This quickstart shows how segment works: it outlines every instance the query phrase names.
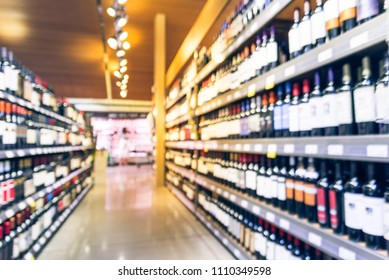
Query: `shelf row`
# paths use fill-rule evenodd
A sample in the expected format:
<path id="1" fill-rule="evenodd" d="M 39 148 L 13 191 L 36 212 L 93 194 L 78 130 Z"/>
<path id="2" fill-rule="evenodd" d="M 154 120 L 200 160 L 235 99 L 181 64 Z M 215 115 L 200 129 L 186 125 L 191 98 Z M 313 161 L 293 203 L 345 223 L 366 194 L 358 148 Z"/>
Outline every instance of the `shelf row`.
<path id="1" fill-rule="evenodd" d="M 366 247 L 362 244 L 353 242 L 341 236 L 335 234 L 331 231 L 320 227 L 305 220 L 300 219 L 293 215 L 288 214 L 247 195 L 238 192 L 228 187 L 187 169 L 168 162 L 167 167 L 172 170 L 195 183 L 221 196 L 235 204 L 258 216 L 291 234 L 301 240 L 315 247 L 320 248 L 321 251 L 337 259 L 358 260 L 384 260 L 388 259 L 384 252 L 374 251 Z"/>
<path id="2" fill-rule="evenodd" d="M 187 141 L 167 142 L 166 147 L 171 148 L 193 150 L 216 151 L 261 154 L 267 154 L 271 159 L 278 155 L 285 156 L 313 156 L 319 158 L 325 158 L 362 161 L 389 162 L 389 135 L 376 135 L 372 136 L 368 135 L 364 136 L 344 136 L 324 137 L 278 138 L 256 139 L 223 140 L 205 141 Z"/>
<path id="3" fill-rule="evenodd" d="M 88 170 L 93 166 L 89 165 L 87 166 L 81 167 L 81 168 L 71 173 L 67 176 L 59 180 L 53 184 L 38 192 L 37 192 L 26 198 L 22 201 L 8 208 L 1 212 L 0 213 L 0 224 L 4 221 L 12 217 L 17 213 L 24 210 L 28 205 L 32 203 L 38 199 L 43 197 L 47 194 L 51 193 L 54 190 L 65 184 L 70 181 L 77 176 L 84 172 Z"/>
<path id="4" fill-rule="evenodd" d="M 306 73 L 345 58 L 353 54 L 369 48 L 385 41 L 388 37 L 388 32 L 386 27 L 389 25 L 388 15 L 385 13 L 359 26 L 304 54 L 283 64 L 245 84 L 240 85 L 237 89 L 231 90 L 197 108 L 194 115 L 199 116 L 249 96 L 250 97 L 257 92 L 274 88 L 276 85 L 300 76 Z M 292 2 L 290 1 L 275 1 L 274 6 L 278 2 Z"/>
<path id="5" fill-rule="evenodd" d="M 94 183 L 92 183 L 85 188 L 63 213 L 59 216 L 57 220 L 51 224 L 48 228 L 41 236 L 27 253 L 25 254 L 24 259 L 27 260 L 33 260 L 37 259 L 37 258 L 44 248 L 59 229 L 65 222 L 70 215 L 80 203 L 92 187 Z"/>
<path id="6" fill-rule="evenodd" d="M 189 119 L 189 115 L 187 114 L 180 116 L 174 120 L 166 123 L 166 128 L 171 128 L 180 124 L 188 121 Z"/>
<path id="7" fill-rule="evenodd" d="M 31 156 L 35 156 L 51 154 L 62 153 L 87 150 L 93 149 L 93 147 L 77 146 L 58 146 L 60 147 L 56 147 L 44 148 L 45 147 L 35 148 L 18 149 L 12 150 L 1 150 L 0 153 L 0 160 L 7 159 L 17 158 L 21 158 Z"/>
<path id="8" fill-rule="evenodd" d="M 70 119 L 60 115 L 59 114 L 46 109 L 35 105 L 30 102 L 23 99 L 4 92 L 0 90 L 0 99 L 3 99 L 23 107 L 26 108 L 30 109 L 47 116 L 58 120 L 71 125 L 75 125 L 79 127 L 83 128 L 82 125 Z"/>

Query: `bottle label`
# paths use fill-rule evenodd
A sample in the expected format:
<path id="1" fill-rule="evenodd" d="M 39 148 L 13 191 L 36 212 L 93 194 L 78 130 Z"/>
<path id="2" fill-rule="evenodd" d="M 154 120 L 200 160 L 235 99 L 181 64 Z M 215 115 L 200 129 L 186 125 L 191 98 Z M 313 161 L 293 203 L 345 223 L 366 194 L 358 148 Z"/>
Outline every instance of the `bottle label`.
<path id="1" fill-rule="evenodd" d="M 46 177 L 45 180 L 45 185 L 46 187 L 51 185 L 55 183 L 56 180 L 55 173 L 53 170 L 52 172 L 48 172 Z"/>
<path id="2" fill-rule="evenodd" d="M 264 191 L 265 191 L 264 195 L 266 199 L 271 199 L 272 197 L 272 181 L 270 177 L 265 177 L 265 186 Z"/>
<path id="3" fill-rule="evenodd" d="M 294 200 L 294 180 L 289 178 L 287 179 L 286 180 L 286 195 L 287 199 L 292 200 Z"/>
<path id="4" fill-rule="evenodd" d="M 330 221 L 331 227 L 335 229 L 336 228 L 339 226 L 339 222 L 340 222 L 338 217 L 337 206 L 336 192 L 333 190 L 329 190 L 329 198 L 330 216 Z"/>
<path id="5" fill-rule="evenodd" d="M 356 0 L 343 0 L 339 1 L 340 22 L 342 23 L 343 22 L 350 19 L 356 18 Z"/>
<path id="6" fill-rule="evenodd" d="M 266 56 L 267 54 L 267 64 L 274 63 L 278 61 L 278 46 L 277 42 L 273 41 L 275 42 L 269 42 L 267 45 Z"/>
<path id="7" fill-rule="evenodd" d="M 3 140 L 3 144 L 9 145 L 13 145 L 17 143 L 17 125 L 13 123 L 7 123 L 4 128 Z"/>
<path id="8" fill-rule="evenodd" d="M 248 136 L 250 133 L 249 128 L 248 117 L 244 117 L 240 119 L 240 128 L 241 126 L 240 133 L 241 131 L 240 135 L 243 136 Z"/>
<path id="9" fill-rule="evenodd" d="M 339 21 L 339 7 L 338 0 L 328 0 L 324 5 L 324 11 L 326 23 L 326 30 L 331 30 L 340 26 Z M 340 1 L 345 1 L 343 0 L 342 0 Z"/>
<path id="10" fill-rule="evenodd" d="M 317 190 L 315 184 L 310 184 L 304 183 L 304 201 L 305 205 L 310 206 L 315 206 L 316 204 L 316 196 Z"/>
<path id="11" fill-rule="evenodd" d="M 261 197 L 264 197 L 265 195 L 265 177 L 261 175 L 258 175 L 257 178 L 257 195 Z"/>
<path id="12" fill-rule="evenodd" d="M 250 132 L 259 132 L 259 126 L 260 118 L 259 114 L 255 113 L 257 114 L 250 115 L 248 118 L 249 128 Z"/>
<path id="13" fill-rule="evenodd" d="M 296 52 L 301 50 L 299 34 L 299 30 L 298 28 L 294 28 L 290 30 L 288 34 L 289 46 L 289 52 L 292 53 Z"/>
<path id="14" fill-rule="evenodd" d="M 379 1 L 377 0 L 358 0 L 358 4 L 357 9 L 358 13 L 357 14 L 357 20 L 358 22 L 363 20 L 378 15 L 379 11 Z"/>
<path id="15" fill-rule="evenodd" d="M 36 190 L 34 186 L 33 181 L 34 180 L 30 179 L 24 182 L 24 193 L 25 197 L 27 197 L 34 193 L 35 193 Z"/>
<path id="16" fill-rule="evenodd" d="M 310 104 L 308 103 L 300 103 L 298 106 L 299 110 L 298 115 L 299 113 L 299 130 L 302 131 L 309 131 L 312 129 L 311 122 L 311 111 Z"/>
<path id="17" fill-rule="evenodd" d="M 259 251 L 260 255 L 265 256 L 266 258 L 267 254 L 267 243 L 268 241 L 262 234 L 259 238 Z"/>
<path id="18" fill-rule="evenodd" d="M 247 171 L 246 172 L 246 187 L 247 189 L 256 190 L 256 179 L 257 175 L 255 171 L 249 170 Z"/>
<path id="19" fill-rule="evenodd" d="M 389 85 L 387 86 L 386 87 L 383 83 L 377 85 L 375 95 L 376 99 L 377 119 L 381 120 L 382 119 L 388 119 L 389 117 Z"/>
<path id="20" fill-rule="evenodd" d="M 289 107 L 289 131 L 292 132 L 298 132 L 299 130 L 299 106 L 294 105 Z"/>
<path id="21" fill-rule="evenodd" d="M 246 188 L 245 187 L 245 171 L 241 170 L 238 170 L 238 186 L 242 189 Z"/>
<path id="22" fill-rule="evenodd" d="M 309 100 L 309 103 L 311 111 L 311 124 L 313 129 L 317 128 L 321 128 L 324 126 L 323 123 L 324 119 L 323 118 L 323 112 L 322 97 L 314 97 Z"/>
<path id="23" fill-rule="evenodd" d="M 259 50 L 258 61 L 259 69 L 260 69 L 264 66 L 266 65 L 267 61 L 267 52 L 266 47 L 261 47 Z"/>
<path id="24" fill-rule="evenodd" d="M 275 242 L 271 241 L 268 241 L 267 244 L 266 255 L 266 259 L 269 260 L 275 260 Z"/>
<path id="25" fill-rule="evenodd" d="M 290 130 L 289 129 L 289 109 L 290 105 L 288 104 L 283 104 L 282 107 L 282 129 Z"/>
<path id="26" fill-rule="evenodd" d="M 300 41 L 300 47 L 302 48 L 312 43 L 312 39 L 311 34 L 312 36 L 311 24 L 311 20 L 310 19 L 300 22 L 298 29 L 299 28 L 300 37 L 299 35 Z"/>
<path id="27" fill-rule="evenodd" d="M 0 91 L 5 91 L 6 87 L 5 86 L 5 76 L 3 72 L 0 72 Z"/>
<path id="28" fill-rule="evenodd" d="M 282 128 L 282 107 L 280 106 L 275 106 L 274 109 L 274 116 L 273 118 L 274 130 L 282 130 L 283 126 Z"/>
<path id="29" fill-rule="evenodd" d="M 368 87 L 364 87 L 356 88 L 354 91 L 354 101 L 355 115 L 355 119 L 356 123 L 371 122 L 375 121 L 376 118 L 375 105 L 374 86 L 366 86 Z"/>
<path id="30" fill-rule="evenodd" d="M 283 201 L 287 200 L 286 199 L 286 181 L 284 177 L 279 176 L 278 178 L 277 189 L 277 194 L 278 200 Z"/>
<path id="31" fill-rule="evenodd" d="M 326 24 L 324 12 L 322 11 L 320 12 L 319 12 L 312 14 L 311 18 L 312 28 L 312 39 L 314 44 L 318 39 L 325 38 L 326 36 L 326 27 L 325 22 Z"/>
<path id="32" fill-rule="evenodd" d="M 274 176 L 271 176 L 270 181 L 270 185 L 269 190 L 271 198 L 277 198 L 278 196 L 278 180 L 276 175 L 272 175 Z"/>
<path id="33" fill-rule="evenodd" d="M 322 188 L 317 188 L 317 207 L 318 219 L 319 223 L 323 224 L 327 223 L 327 218 L 328 220 L 327 213 L 327 201 L 325 194 L 325 190 Z"/>
<path id="34" fill-rule="evenodd" d="M 361 230 L 363 225 L 363 220 L 360 218 L 364 216 L 363 200 L 363 196 L 362 194 L 358 194 L 346 192 L 344 195 L 345 215 L 345 222 L 346 226 L 352 229 Z"/>
<path id="35" fill-rule="evenodd" d="M 339 92 L 337 95 L 337 121 L 340 125 L 347 124 L 352 124 L 353 120 L 352 107 L 352 100 L 351 91 L 345 91 L 343 92 Z"/>
<path id="36" fill-rule="evenodd" d="M 304 202 L 304 182 L 299 180 L 295 180 L 294 185 L 295 190 L 294 195 L 295 201 L 298 202 Z"/>
<path id="37" fill-rule="evenodd" d="M 5 84 L 7 88 L 8 88 L 12 91 L 18 91 L 18 84 L 19 70 L 13 68 L 9 66 L 6 66 L 4 69 L 5 80 Z"/>
<path id="38" fill-rule="evenodd" d="M 0 121 L 0 137 L 4 135 L 5 129 L 5 128 L 7 124 L 5 121 Z"/>
<path id="39" fill-rule="evenodd" d="M 337 95 L 335 94 L 327 94 L 322 97 L 322 103 L 323 121 L 324 127 L 335 127 L 339 125 L 337 121 Z"/>
<path id="40" fill-rule="evenodd" d="M 27 136 L 26 140 L 27 144 L 36 144 L 37 140 L 37 131 L 34 129 L 27 129 Z"/>
<path id="41" fill-rule="evenodd" d="M 384 229 L 384 215 L 383 217 L 384 210 L 384 206 L 385 202 L 383 198 L 370 197 L 364 196 L 363 199 L 363 227 L 362 229 L 364 233 L 376 236 L 382 236 L 385 234 Z"/>

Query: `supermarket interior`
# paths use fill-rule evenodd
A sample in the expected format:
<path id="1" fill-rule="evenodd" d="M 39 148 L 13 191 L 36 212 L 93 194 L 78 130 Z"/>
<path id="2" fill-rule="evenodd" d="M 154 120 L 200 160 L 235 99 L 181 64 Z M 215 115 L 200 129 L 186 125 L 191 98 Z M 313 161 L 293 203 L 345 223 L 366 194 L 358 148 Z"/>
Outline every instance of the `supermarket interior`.
<path id="1" fill-rule="evenodd" d="M 2 0 L 0 7 L 0 260 L 389 260 L 389 0 L 83 0 L 52 1 Z"/>

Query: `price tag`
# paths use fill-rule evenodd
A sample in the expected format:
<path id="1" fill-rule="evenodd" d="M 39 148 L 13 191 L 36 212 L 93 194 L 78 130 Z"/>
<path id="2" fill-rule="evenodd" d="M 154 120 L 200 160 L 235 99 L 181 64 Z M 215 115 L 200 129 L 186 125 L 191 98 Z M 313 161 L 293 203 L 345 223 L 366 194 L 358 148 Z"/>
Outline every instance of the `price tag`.
<path id="1" fill-rule="evenodd" d="M 227 98 L 227 102 L 233 101 L 232 100 L 232 95 L 227 95 L 226 100 Z"/>
<path id="2" fill-rule="evenodd" d="M 368 144 L 366 153 L 368 157 L 373 157 L 384 158 L 388 157 L 388 145 L 369 145 Z"/>
<path id="3" fill-rule="evenodd" d="M 318 54 L 318 63 L 321 63 L 332 58 L 333 56 L 333 52 L 332 48 L 325 50 Z"/>
<path id="4" fill-rule="evenodd" d="M 5 215 L 8 219 L 14 216 L 15 215 L 15 211 L 12 209 L 8 209 L 5 213 Z"/>
<path id="5" fill-rule="evenodd" d="M 223 144 L 223 150 L 229 150 L 229 145 L 227 144 Z"/>
<path id="6" fill-rule="evenodd" d="M 310 232 L 308 235 L 308 241 L 314 245 L 318 246 L 319 247 L 321 246 L 322 242 L 322 238 L 318 235 Z"/>
<path id="7" fill-rule="evenodd" d="M 240 252 L 238 249 L 234 249 L 233 252 L 235 256 L 239 259 L 241 257 L 241 253 Z"/>
<path id="8" fill-rule="evenodd" d="M 249 204 L 247 201 L 242 199 L 240 204 L 242 204 L 240 205 L 244 208 L 247 208 Z"/>
<path id="9" fill-rule="evenodd" d="M 275 218 L 276 218 L 275 214 L 271 212 L 267 212 L 266 214 L 266 218 L 269 222 L 273 223 L 275 222 Z"/>
<path id="10" fill-rule="evenodd" d="M 223 244 L 227 246 L 229 243 L 227 239 L 225 238 L 222 239 Z"/>
<path id="11" fill-rule="evenodd" d="M 237 201 L 236 200 L 236 196 L 233 194 L 230 195 L 230 200 L 233 202 Z"/>
<path id="12" fill-rule="evenodd" d="M 277 150 L 277 145 L 275 144 L 269 144 L 268 146 L 267 153 L 267 157 L 270 158 L 276 158 Z"/>
<path id="13" fill-rule="evenodd" d="M 21 210 L 25 209 L 27 206 L 26 202 L 22 201 L 24 202 L 20 202 L 18 205 L 18 209 Z"/>
<path id="14" fill-rule="evenodd" d="M 260 215 L 260 207 L 259 207 L 255 205 L 253 205 L 252 208 L 252 212 L 257 215 Z"/>
<path id="15" fill-rule="evenodd" d="M 35 155 L 36 153 L 36 149 L 30 149 L 29 152 L 31 155 Z"/>
<path id="16" fill-rule="evenodd" d="M 369 39 L 369 35 L 367 30 L 366 32 L 360 34 L 356 36 L 351 39 L 350 40 L 350 49 L 353 49 L 358 47 L 367 43 Z"/>
<path id="17" fill-rule="evenodd" d="M 284 76 L 287 77 L 292 76 L 294 73 L 295 75 L 296 69 L 295 65 L 292 65 L 288 67 L 284 70 Z"/>
<path id="18" fill-rule="evenodd" d="M 305 146 L 305 153 L 308 154 L 318 154 L 318 145 L 314 144 L 309 144 Z"/>
<path id="19" fill-rule="evenodd" d="M 243 151 L 247 152 L 250 151 L 250 144 L 244 144 L 243 147 Z"/>
<path id="20" fill-rule="evenodd" d="M 270 89 L 274 88 L 275 84 L 275 75 L 271 75 L 266 78 L 266 83 L 265 88 L 266 90 L 270 90 Z"/>
<path id="21" fill-rule="evenodd" d="M 250 98 L 254 96 L 255 96 L 256 92 L 256 84 L 254 83 L 255 84 L 251 84 L 248 88 L 247 97 Z"/>
<path id="22" fill-rule="evenodd" d="M 5 154 L 7 158 L 14 158 L 15 156 L 14 152 L 12 151 L 6 151 Z"/>
<path id="23" fill-rule="evenodd" d="M 261 144 L 255 144 L 254 149 L 255 152 L 262 152 L 263 150 L 263 145 Z"/>
<path id="24" fill-rule="evenodd" d="M 236 91 L 233 95 L 234 100 L 235 99 L 239 99 L 240 95 L 241 95 L 240 91 Z"/>
<path id="25" fill-rule="evenodd" d="M 39 251 L 41 247 L 39 244 L 40 243 L 38 243 L 34 245 L 33 249 L 35 252 L 39 252 Z"/>
<path id="26" fill-rule="evenodd" d="M 240 144 L 235 144 L 235 151 L 239 151 L 237 152 L 242 151 L 242 145 Z"/>
<path id="27" fill-rule="evenodd" d="M 342 145 L 328 145 L 328 155 L 341 156 L 344 154 L 344 146 Z"/>
<path id="28" fill-rule="evenodd" d="M 290 222 L 284 219 L 280 219 L 280 227 L 286 230 L 289 230 L 290 228 Z"/>
<path id="29" fill-rule="evenodd" d="M 215 191 L 216 189 L 217 188 L 213 185 L 210 186 L 211 191 Z"/>
<path id="30" fill-rule="evenodd" d="M 223 191 L 219 188 L 217 188 L 216 192 L 219 194 L 223 193 L 221 192 Z"/>
<path id="31" fill-rule="evenodd" d="M 289 154 L 293 154 L 295 151 L 295 145 L 293 144 L 285 144 L 284 147 L 284 153 Z"/>
<path id="32" fill-rule="evenodd" d="M 347 260 L 356 260 L 356 253 L 347 249 L 343 247 L 339 247 L 338 252 L 338 256 L 339 254 L 340 259 Z"/>
<path id="33" fill-rule="evenodd" d="M 230 195 L 228 191 L 224 191 L 223 194 L 224 197 L 229 198 Z"/>
<path id="34" fill-rule="evenodd" d="M 17 150 L 17 152 L 16 152 L 19 157 L 24 157 L 25 156 L 25 152 L 22 150 Z"/>
<path id="35" fill-rule="evenodd" d="M 220 234 L 218 230 L 214 230 L 214 234 L 217 236 L 221 235 Z"/>

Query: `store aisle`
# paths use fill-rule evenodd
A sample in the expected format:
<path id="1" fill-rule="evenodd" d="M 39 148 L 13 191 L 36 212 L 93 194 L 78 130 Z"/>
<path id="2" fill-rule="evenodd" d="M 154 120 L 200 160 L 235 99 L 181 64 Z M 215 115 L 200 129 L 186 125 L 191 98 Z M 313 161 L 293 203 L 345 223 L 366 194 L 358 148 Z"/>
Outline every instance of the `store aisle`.
<path id="1" fill-rule="evenodd" d="M 154 172 L 149 165 L 138 168 L 133 166 L 107 168 L 107 185 L 103 182 L 95 186 L 58 232 L 41 254 L 39 259 L 234 259 L 229 253 L 206 229 L 166 188 L 154 186 Z"/>

